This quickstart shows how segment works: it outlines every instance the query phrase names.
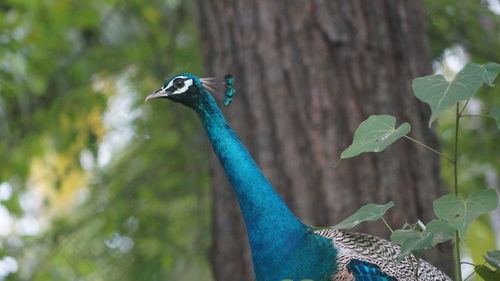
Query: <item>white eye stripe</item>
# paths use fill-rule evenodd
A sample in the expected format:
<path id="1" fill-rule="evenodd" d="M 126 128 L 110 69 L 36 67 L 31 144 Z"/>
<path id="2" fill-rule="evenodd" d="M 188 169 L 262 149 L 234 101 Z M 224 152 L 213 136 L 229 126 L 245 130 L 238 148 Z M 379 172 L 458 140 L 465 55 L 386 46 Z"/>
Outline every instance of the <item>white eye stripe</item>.
<path id="1" fill-rule="evenodd" d="M 185 92 L 193 83 L 193 79 L 189 79 L 184 81 L 184 86 L 182 88 L 178 89 L 177 90 L 172 93 L 174 94 L 179 94 Z M 168 84 L 170 85 L 172 82 L 172 81 Z M 177 78 L 181 78 L 183 77 L 179 77 Z"/>
<path id="2" fill-rule="evenodd" d="M 173 86 L 173 82 L 177 79 L 179 78 L 183 79 L 187 79 L 189 77 L 182 76 L 178 76 L 176 77 L 169 82 L 165 88 L 166 89 L 167 89 Z"/>

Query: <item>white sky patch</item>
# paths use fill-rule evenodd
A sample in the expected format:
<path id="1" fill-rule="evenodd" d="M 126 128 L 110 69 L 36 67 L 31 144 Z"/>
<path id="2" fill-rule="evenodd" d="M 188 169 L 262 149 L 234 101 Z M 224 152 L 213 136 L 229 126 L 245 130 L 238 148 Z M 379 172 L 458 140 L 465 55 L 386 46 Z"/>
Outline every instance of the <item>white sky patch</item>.
<path id="1" fill-rule="evenodd" d="M 452 80 L 456 75 L 470 60 L 468 55 L 465 49 L 460 45 L 455 45 L 450 48 L 445 49 L 441 60 L 437 60 L 433 62 L 433 67 L 436 74 L 440 74 L 444 75 L 447 80 Z"/>
<path id="2" fill-rule="evenodd" d="M 18 265 L 17 261 L 13 258 L 9 256 L 6 256 L 0 259 L 0 280 L 4 280 L 7 276 L 18 271 Z"/>
<path id="3" fill-rule="evenodd" d="M 0 202 L 9 200 L 11 197 L 13 192 L 11 184 L 7 182 L 4 182 L 0 184 Z"/>
<path id="4" fill-rule="evenodd" d="M 41 228 L 40 224 L 38 220 L 35 216 L 31 215 L 27 215 L 16 221 L 16 228 L 17 234 L 22 235 L 26 235 L 30 236 L 38 234 L 40 232 Z"/>
<path id="5" fill-rule="evenodd" d="M 140 116 L 140 111 L 136 109 L 132 109 L 132 106 L 135 100 L 135 92 L 128 82 L 129 75 L 125 73 L 116 80 L 117 94 L 112 97 L 108 100 L 108 108 L 103 117 L 103 121 L 108 130 L 102 142 L 99 146 L 97 161 L 98 165 L 102 167 L 108 164 L 111 160 L 113 155 L 122 150 L 132 138 L 135 132 L 131 122 Z"/>
<path id="6" fill-rule="evenodd" d="M 471 98 L 467 106 L 466 111 L 470 114 L 476 115 L 481 114 L 481 112 L 483 108 L 482 102 L 479 100 L 475 98 Z"/>
<path id="7" fill-rule="evenodd" d="M 11 219 L 9 227 L 9 234 L 24 235 L 32 236 L 39 234 L 42 230 L 42 224 L 39 218 L 40 213 L 42 209 L 43 205 L 42 197 L 34 188 L 29 186 L 26 192 L 24 192 L 20 195 L 19 202 L 24 214 L 21 218 Z M 1 223 L 2 219 L 0 214 L 0 229 L 2 228 Z M 45 228 L 47 226 L 44 224 Z"/>
<path id="8" fill-rule="evenodd" d="M 13 224 L 13 219 L 10 214 L 6 207 L 2 205 L 0 205 L 0 236 L 8 236 L 11 232 L 12 222 Z"/>
<path id="9" fill-rule="evenodd" d="M 496 14 L 500 14 L 500 0 L 487 0 L 488 5 L 490 10 Z"/>
<path id="10" fill-rule="evenodd" d="M 42 200 L 42 196 L 36 194 L 33 190 L 36 190 L 33 188 L 28 188 L 28 190 L 22 194 L 21 195 L 19 201 L 21 207 L 26 214 L 38 214 L 41 209 L 43 204 Z"/>
<path id="11" fill-rule="evenodd" d="M 84 149 L 86 150 L 81 151 L 79 157 L 80 164 L 82 167 L 84 169 L 88 171 L 92 170 L 94 168 L 95 164 L 95 159 L 92 153 L 89 149 Z"/>
<path id="12" fill-rule="evenodd" d="M 448 68 L 452 71 L 456 73 L 460 71 L 467 63 L 469 60 L 468 56 L 465 51 L 463 47 L 459 45 L 455 45 L 450 49 L 445 50 L 444 58 L 444 62 Z"/>

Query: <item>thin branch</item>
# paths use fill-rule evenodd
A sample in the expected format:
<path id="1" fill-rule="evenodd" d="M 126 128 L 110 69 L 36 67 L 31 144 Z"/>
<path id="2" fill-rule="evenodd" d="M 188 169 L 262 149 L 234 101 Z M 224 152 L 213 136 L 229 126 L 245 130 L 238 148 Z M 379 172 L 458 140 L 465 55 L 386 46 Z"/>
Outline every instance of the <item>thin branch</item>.
<path id="1" fill-rule="evenodd" d="M 462 261 L 461 264 L 465 264 L 473 266 L 475 266 L 475 267 L 479 265 L 477 265 L 469 262 Z"/>
<path id="2" fill-rule="evenodd" d="M 464 111 L 466 108 L 470 100 L 470 97 L 465 103 L 463 107 L 458 114 L 458 116 L 461 116 Z"/>
<path id="3" fill-rule="evenodd" d="M 477 117 L 491 119 L 496 119 L 493 117 L 488 115 L 476 114 L 463 114 L 465 115 L 460 115 L 460 117 Z"/>
<path id="4" fill-rule="evenodd" d="M 413 138 L 406 135 L 404 137 L 416 143 L 433 152 L 437 154 L 451 162 L 452 164 L 456 163 L 451 158 L 444 154 L 434 149 L 419 141 Z"/>

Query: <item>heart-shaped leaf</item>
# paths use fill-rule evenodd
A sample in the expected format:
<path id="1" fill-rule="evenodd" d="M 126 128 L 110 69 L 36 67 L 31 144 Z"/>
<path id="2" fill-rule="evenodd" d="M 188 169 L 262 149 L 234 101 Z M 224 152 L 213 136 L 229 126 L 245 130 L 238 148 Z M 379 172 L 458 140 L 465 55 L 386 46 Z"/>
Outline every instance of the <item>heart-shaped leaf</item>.
<path id="1" fill-rule="evenodd" d="M 361 123 L 357 129 L 352 144 L 345 150 L 341 154 L 341 158 L 349 158 L 360 154 L 364 152 L 379 152 L 383 150 L 392 143 L 409 133 L 411 127 L 409 123 L 404 123 L 396 129 L 395 127 L 396 121 L 395 117 L 388 115 L 373 115 Z"/>
<path id="2" fill-rule="evenodd" d="M 334 227 L 338 229 L 350 229 L 354 227 L 362 222 L 367 221 L 375 221 L 381 218 L 387 211 L 388 209 L 393 208 L 394 204 L 392 201 L 384 205 L 368 204 L 362 207 L 354 214 L 345 219 L 335 226 Z"/>
<path id="3" fill-rule="evenodd" d="M 500 251 L 498 250 L 489 250 L 487 253 L 487 255 L 483 255 L 483 256 L 488 263 L 494 267 L 498 269 L 500 269 Z"/>
<path id="4" fill-rule="evenodd" d="M 489 115 L 490 116 L 496 120 L 497 127 L 500 131 L 500 107 L 497 107 L 490 110 Z"/>
<path id="5" fill-rule="evenodd" d="M 424 232 L 434 233 L 433 234 L 433 245 L 447 241 L 454 238 L 455 228 L 448 223 L 444 221 L 436 219 L 434 219 L 427 224 Z"/>
<path id="6" fill-rule="evenodd" d="M 489 86 L 492 87 L 494 86 L 493 82 L 500 71 L 500 64 L 492 62 L 489 62 L 480 67 L 482 67 L 483 68 L 482 77 L 483 82 Z"/>
<path id="7" fill-rule="evenodd" d="M 433 233 L 429 232 L 421 232 L 414 229 L 409 230 L 398 230 L 394 231 L 391 235 L 391 241 L 397 243 L 401 245 L 401 251 L 399 257 L 395 260 L 398 262 L 402 260 L 405 256 L 411 253 L 415 253 L 417 251 L 425 250 L 433 245 Z"/>
<path id="8" fill-rule="evenodd" d="M 468 225 L 479 216 L 496 209 L 498 202 L 498 196 L 495 190 L 487 189 L 488 190 L 483 190 L 472 193 L 466 200 L 464 200 L 454 195 L 446 195 L 435 200 L 433 205 L 434 211 L 437 217 L 447 222 L 459 232 L 459 236 L 463 239 Z"/>
<path id="9" fill-rule="evenodd" d="M 483 84 L 483 79 L 490 79 L 490 74 L 483 74 L 491 72 L 486 71 L 484 67 L 476 64 L 468 64 L 465 68 L 460 71 L 452 81 L 447 81 L 444 76 L 439 74 L 421 77 L 413 80 L 412 86 L 415 96 L 419 99 L 429 104 L 432 112 L 429 123 L 431 127 L 432 122 L 444 111 L 461 100 L 465 100 L 471 98 L 477 90 Z"/>

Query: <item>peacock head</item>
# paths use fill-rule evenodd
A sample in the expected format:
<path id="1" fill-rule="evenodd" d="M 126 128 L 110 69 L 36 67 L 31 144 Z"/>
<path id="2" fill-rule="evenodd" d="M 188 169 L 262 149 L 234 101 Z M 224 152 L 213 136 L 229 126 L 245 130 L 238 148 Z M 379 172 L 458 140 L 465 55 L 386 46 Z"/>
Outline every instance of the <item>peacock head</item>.
<path id="1" fill-rule="evenodd" d="M 171 100 L 177 102 L 184 104 L 190 107 L 196 107 L 200 101 L 207 98 L 205 95 L 207 95 L 206 91 L 203 91 L 203 87 L 199 78 L 191 74 L 186 73 L 173 76 L 167 79 L 164 85 L 160 88 L 156 90 L 151 94 L 146 97 L 146 102 L 153 99 L 162 98 L 166 98 Z"/>
<path id="2" fill-rule="evenodd" d="M 162 98 L 166 98 L 176 102 L 178 102 L 192 108 L 196 108 L 201 104 L 210 99 L 210 93 L 215 94 L 222 91 L 219 91 L 220 86 L 224 87 L 226 98 L 223 105 L 229 105 L 235 92 L 233 85 L 234 83 L 234 78 L 229 73 L 225 76 L 223 82 L 216 78 L 200 78 L 194 75 L 188 73 L 184 73 L 168 78 L 163 87 L 158 89 L 146 97 L 146 102 L 153 99 Z"/>

